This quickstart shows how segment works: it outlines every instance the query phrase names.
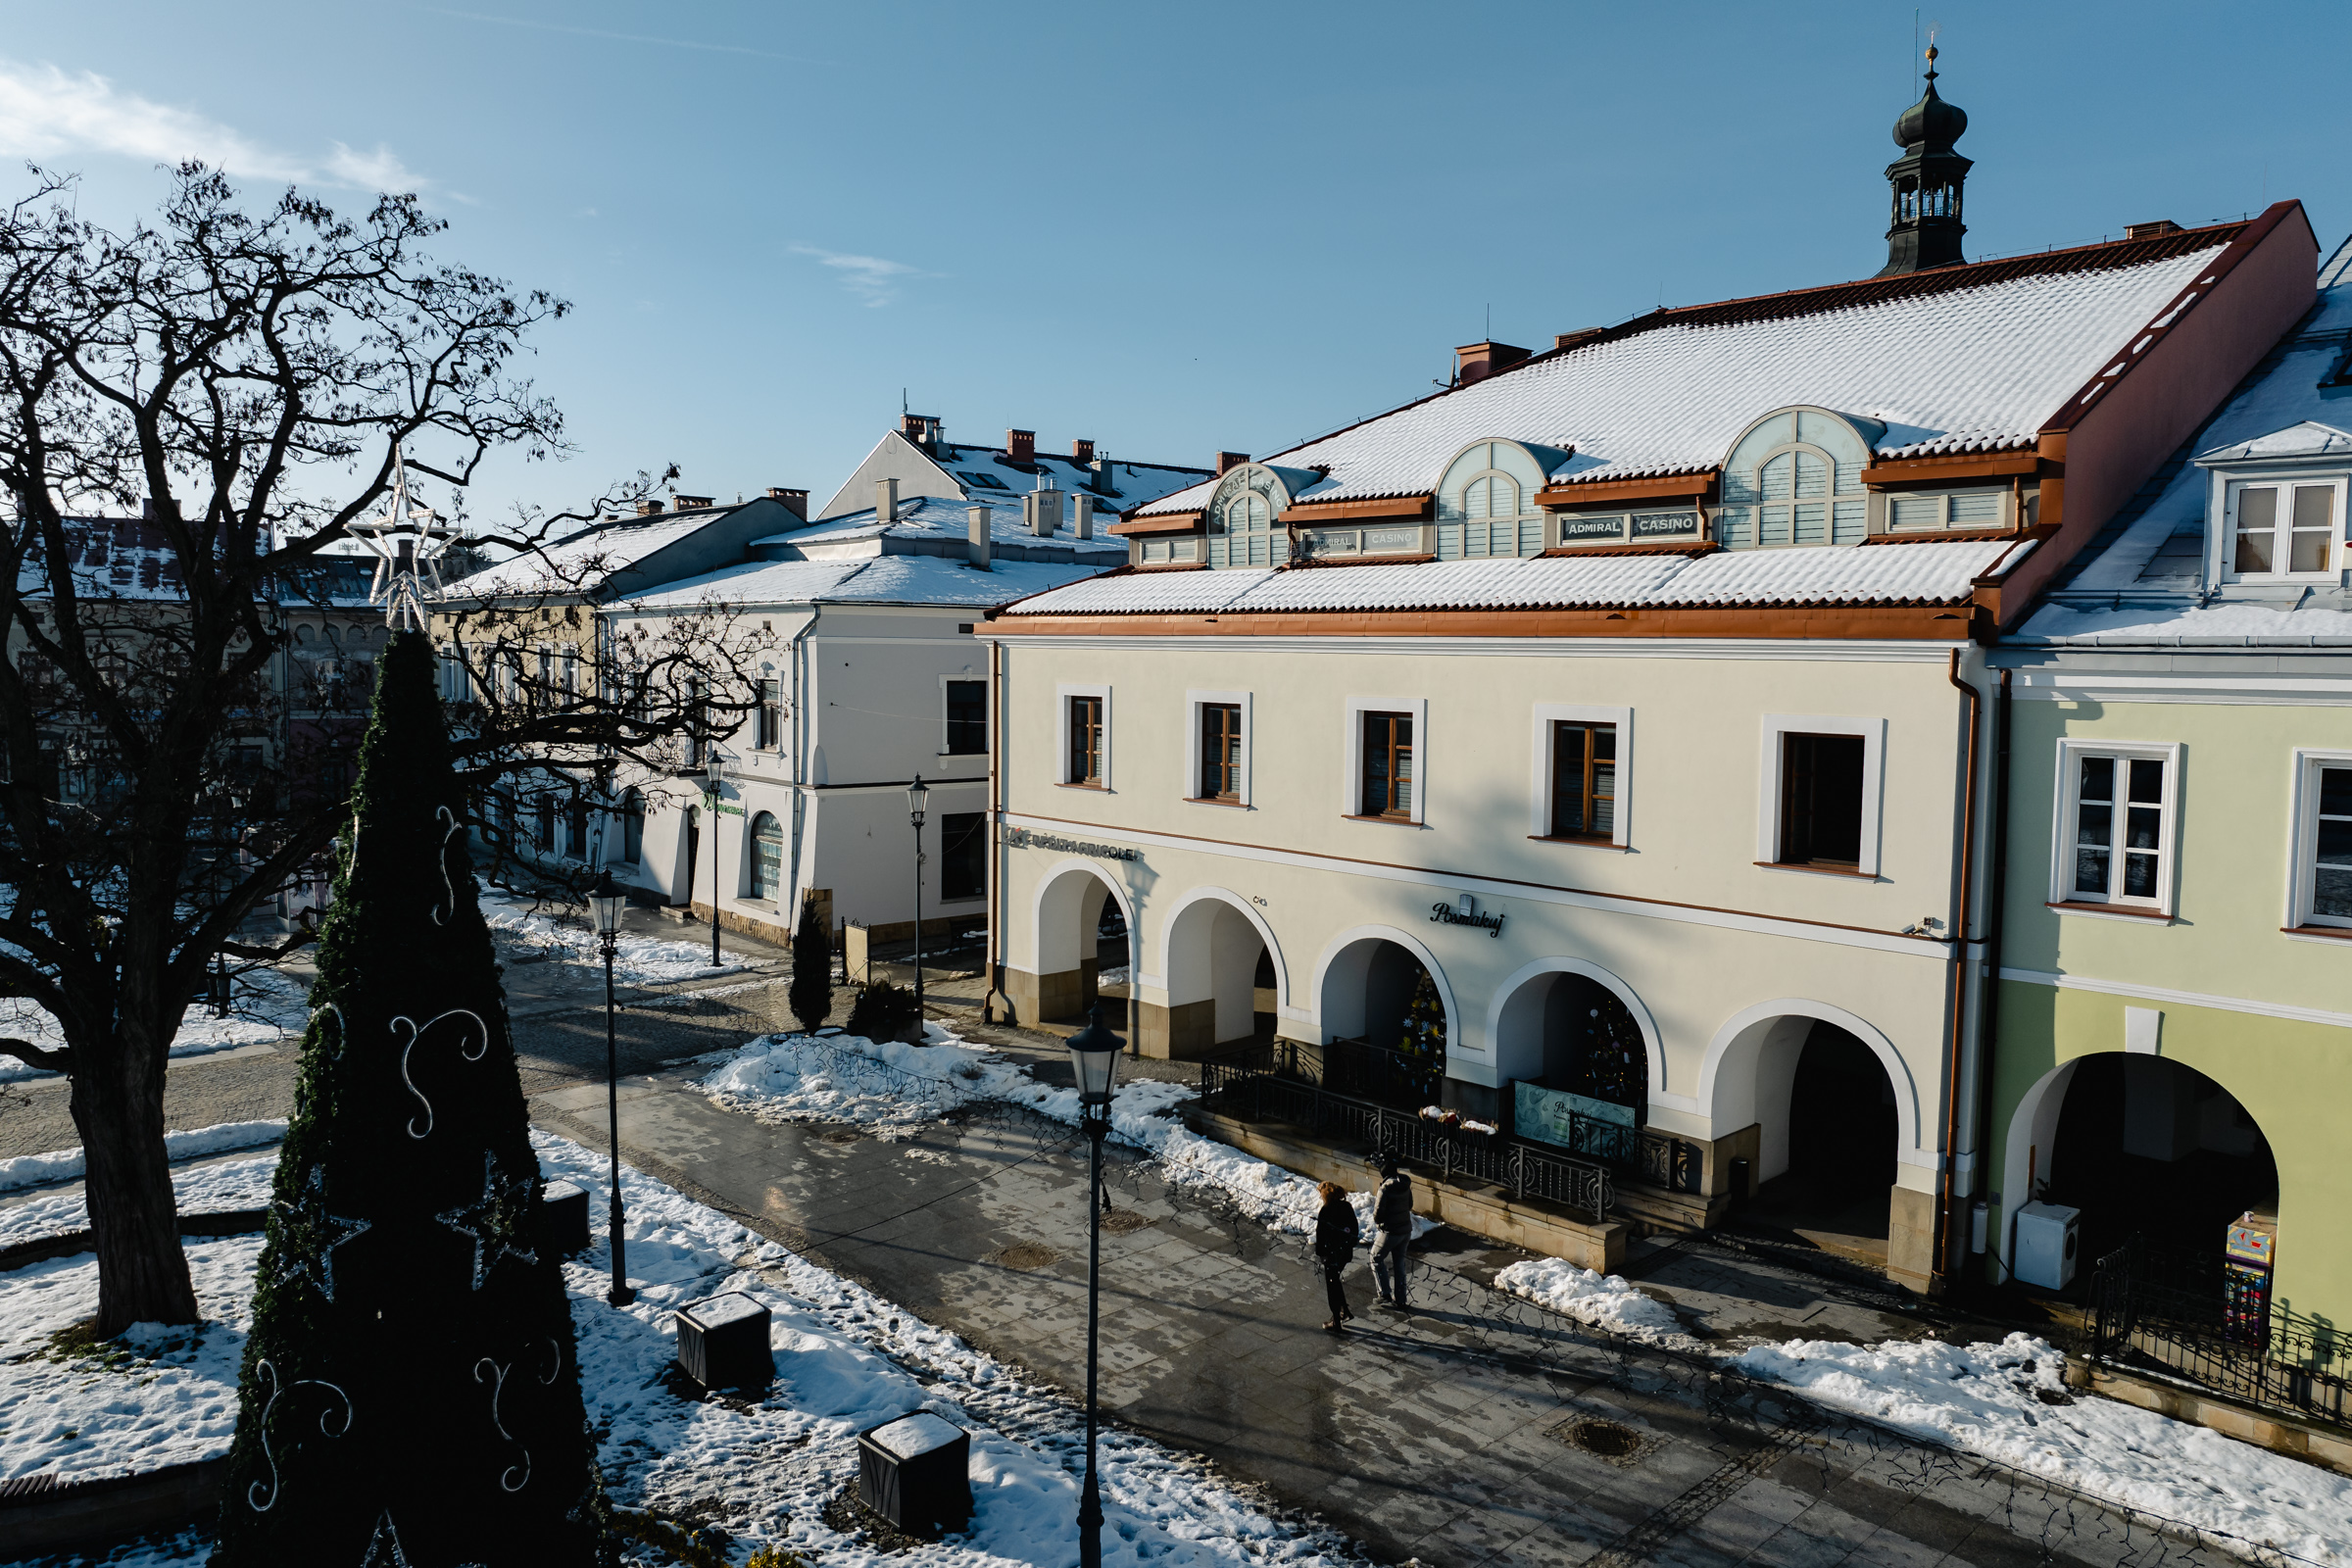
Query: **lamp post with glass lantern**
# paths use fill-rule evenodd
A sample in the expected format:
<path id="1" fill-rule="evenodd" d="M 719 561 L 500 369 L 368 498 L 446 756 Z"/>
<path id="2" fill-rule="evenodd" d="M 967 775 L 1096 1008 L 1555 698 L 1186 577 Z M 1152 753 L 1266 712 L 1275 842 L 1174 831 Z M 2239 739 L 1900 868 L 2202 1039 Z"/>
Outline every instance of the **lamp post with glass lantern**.
<path id="1" fill-rule="evenodd" d="M 1081 1109 L 1080 1126 L 1090 1144 L 1088 1204 L 1090 1219 L 1090 1244 L 1087 1358 L 1087 1430 L 1086 1466 L 1078 1517 L 1079 1568 L 1100 1568 L 1102 1516 L 1096 1467 L 1098 1414 L 1097 1382 L 1099 1332 L 1101 1200 L 1102 1143 L 1110 1127 L 1110 1105 L 1121 1042 L 1102 1023 L 1100 1000 L 1092 1007 L 1089 1024 L 1067 1039 Z"/>
<path id="2" fill-rule="evenodd" d="M 721 967 L 719 910 L 720 869 L 719 841 L 721 789 L 725 778 L 725 764 L 713 742 L 706 765 L 707 786 L 710 800 L 710 857 L 712 871 L 711 962 L 713 968 Z"/>
<path id="3" fill-rule="evenodd" d="M 607 1299 L 615 1306 L 627 1305 L 636 1296 L 626 1282 L 622 1200 L 617 1171 L 617 1077 L 613 972 L 619 923 L 626 896 L 613 885 L 608 868 L 600 872 L 599 881 L 588 898 L 605 965 L 608 1031 L 608 1089 L 610 1174 L 609 1233 L 612 1277 Z"/>
<path id="4" fill-rule="evenodd" d="M 923 969 L 921 916 L 921 899 L 923 855 L 921 833 L 926 817 L 928 791 L 918 771 L 906 793 L 915 845 L 914 863 L 914 998 L 918 1035 L 922 1028 L 923 1012 Z"/>

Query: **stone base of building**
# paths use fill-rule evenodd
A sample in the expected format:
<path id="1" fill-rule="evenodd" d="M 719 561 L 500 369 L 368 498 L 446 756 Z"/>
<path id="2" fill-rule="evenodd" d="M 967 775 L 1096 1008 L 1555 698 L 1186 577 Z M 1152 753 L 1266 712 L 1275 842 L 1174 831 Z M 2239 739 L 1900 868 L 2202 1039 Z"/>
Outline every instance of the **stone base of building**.
<path id="1" fill-rule="evenodd" d="M 1933 1274 L 1936 1202 L 1935 1195 L 1897 1186 L 1890 1189 L 1886 1272 L 1889 1280 L 1917 1294 L 1928 1295 Z"/>
<path id="2" fill-rule="evenodd" d="M 1516 1199 L 1496 1188 L 1454 1180 L 1440 1180 L 1417 1168 L 1412 1173 L 1416 1213 L 1456 1229 L 1541 1254 L 1561 1257 L 1585 1268 L 1611 1274 L 1623 1266 L 1631 1227 L 1614 1219 L 1596 1223 L 1538 1199 Z M 1182 1113 L 1190 1129 L 1313 1180 L 1328 1180 L 1351 1191 L 1368 1191 L 1378 1183 L 1369 1151 L 1312 1141 L 1293 1133 L 1192 1108 Z"/>
<path id="3" fill-rule="evenodd" d="M 736 932 L 773 946 L 789 948 L 793 934 L 790 928 L 774 920 L 736 910 L 720 909 L 719 922 L 722 929 Z M 710 906 L 697 903 L 684 906 L 670 906 L 670 910 L 687 926 L 700 924 L 707 933 L 710 920 Z"/>

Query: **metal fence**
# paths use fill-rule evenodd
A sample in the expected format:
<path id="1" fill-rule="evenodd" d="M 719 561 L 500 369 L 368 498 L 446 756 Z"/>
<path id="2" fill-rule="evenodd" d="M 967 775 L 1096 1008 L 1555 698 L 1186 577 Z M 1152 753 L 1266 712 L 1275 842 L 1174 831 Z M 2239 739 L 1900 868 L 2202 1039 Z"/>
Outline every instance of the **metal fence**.
<path id="1" fill-rule="evenodd" d="M 2335 1425 L 2352 1427 L 2352 1338 L 2340 1327 L 2233 1293 L 2226 1263 L 2217 1257 L 2159 1248 L 2138 1237 L 2097 1260 L 2092 1279 L 2089 1355 L 2112 1364 L 2168 1372 L 2226 1396 Z"/>
<path id="2" fill-rule="evenodd" d="M 1296 1125 L 1315 1135 L 1354 1139 L 1417 1164 L 1508 1188 L 1518 1199 L 1533 1196 L 1566 1207 L 1587 1210 L 1598 1224 L 1616 1203 L 1614 1181 L 1608 1167 L 1572 1158 L 1500 1134 L 1484 1134 L 1447 1126 L 1417 1113 L 1330 1088 L 1316 1080 L 1330 1059 L 1314 1048 L 1282 1042 L 1245 1047 L 1201 1062 L 1201 1098 L 1205 1107 L 1253 1121 L 1274 1120 Z"/>

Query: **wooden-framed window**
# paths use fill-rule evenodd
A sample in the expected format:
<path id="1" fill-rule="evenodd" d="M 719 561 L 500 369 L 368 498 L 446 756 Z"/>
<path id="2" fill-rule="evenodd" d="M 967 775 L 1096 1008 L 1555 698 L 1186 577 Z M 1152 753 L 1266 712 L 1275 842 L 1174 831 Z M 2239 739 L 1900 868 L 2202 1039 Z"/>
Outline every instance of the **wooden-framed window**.
<path id="1" fill-rule="evenodd" d="M 2332 579 L 2341 571 L 2337 542 L 2343 534 L 2345 480 L 2334 478 L 2230 481 L 2225 490 L 2225 580 Z"/>
<path id="2" fill-rule="evenodd" d="M 758 750 L 774 752 L 780 749 L 783 730 L 783 709 L 782 682 L 769 679 L 760 681 L 756 744 Z"/>
<path id="3" fill-rule="evenodd" d="M 1835 869 L 1860 869 L 1864 799 L 1866 738 L 1857 735 L 1786 732 L 1781 736 L 1781 829 L 1777 863 Z"/>
<path id="4" fill-rule="evenodd" d="M 1614 724 L 1553 720 L 1550 726 L 1552 790 L 1547 827 L 1550 838 L 1614 840 L 1617 791 L 1617 729 Z"/>
<path id="5" fill-rule="evenodd" d="M 988 749 L 986 683 L 980 680 L 949 680 L 945 682 L 946 744 L 945 751 L 948 755 L 984 755 Z"/>
<path id="6" fill-rule="evenodd" d="M 1243 766 L 1243 732 L 1242 706 L 1238 703 L 1204 702 L 1198 705 L 1200 769 L 1197 798 L 1237 804 L 1241 801 Z"/>
<path id="7" fill-rule="evenodd" d="M 784 884 L 783 871 L 783 833 L 777 817 L 761 810 L 755 815 L 750 832 L 749 897 L 758 900 L 775 900 L 781 898 Z"/>
<path id="8" fill-rule="evenodd" d="M 1362 711 L 1360 815 L 1414 820 L 1414 717 L 1408 712 L 1370 710 Z"/>
<path id="9" fill-rule="evenodd" d="M 1100 696 L 1082 695 L 1067 697 L 1067 757 L 1064 783 L 1099 787 L 1102 786 L 1103 699 Z"/>
<path id="10" fill-rule="evenodd" d="M 2110 745 L 2075 740 L 2059 741 L 2059 788 L 2054 836 L 2051 904 L 2061 906 L 2102 906 L 2145 913 L 2171 913 L 2180 748 L 2176 745 Z"/>
<path id="11" fill-rule="evenodd" d="M 2286 925 L 2287 930 L 2314 927 L 2352 929 L 2352 753 L 2301 750 L 2295 754 L 2296 816 Z"/>

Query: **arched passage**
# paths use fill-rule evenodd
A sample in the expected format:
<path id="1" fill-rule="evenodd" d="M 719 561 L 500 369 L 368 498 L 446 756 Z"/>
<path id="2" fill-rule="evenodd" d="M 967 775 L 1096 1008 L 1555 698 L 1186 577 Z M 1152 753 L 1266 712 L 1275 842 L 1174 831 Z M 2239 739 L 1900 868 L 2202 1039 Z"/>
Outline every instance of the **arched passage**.
<path id="1" fill-rule="evenodd" d="M 1101 995 L 1101 971 L 1127 968 L 1128 933 L 1133 929 L 1133 912 L 1126 895 L 1090 861 L 1070 860 L 1054 867 L 1039 884 L 1033 914 L 1033 983 L 1016 985 L 1015 1009 L 1024 1023 L 1083 1017 Z M 1028 989 L 1032 995 L 1020 998 L 1017 989 Z"/>
<path id="2" fill-rule="evenodd" d="M 1459 1016 L 1449 985 L 1428 949 L 1405 933 L 1385 927 L 1359 927 L 1342 935 L 1325 954 L 1316 978 L 1316 1004 L 1324 1039 L 1326 1086 L 1402 1103 L 1440 1102 L 1445 1089 L 1446 1046 L 1459 1035 Z"/>
<path id="3" fill-rule="evenodd" d="M 1223 889 L 1196 889 L 1174 904 L 1161 931 L 1161 976 L 1167 999 L 1164 1017 L 1165 1054 L 1173 1058 L 1197 1056 L 1223 1048 L 1273 1037 L 1280 998 L 1288 989 L 1279 950 L 1270 928 L 1239 896 Z M 1273 1006 L 1259 1007 L 1261 990 L 1272 992 Z"/>
<path id="4" fill-rule="evenodd" d="M 2099 1052 L 2060 1064 L 2030 1089 L 2012 1115 L 2003 1170 L 2005 1221 L 2000 1246 L 2005 1261 L 2014 1262 L 2014 1227 L 2007 1222 L 2025 1202 L 2036 1200 L 2081 1211 L 2081 1256 L 2084 1266 L 2134 1236 L 2171 1250 L 2219 1257 L 2230 1224 L 2250 1209 L 2275 1221 L 2279 1191 L 2277 1162 L 2262 1129 L 2225 1086 L 2180 1062 L 2155 1054 Z"/>
<path id="5" fill-rule="evenodd" d="M 1510 1087 L 1511 1102 L 1500 1110 L 1522 1133 L 1607 1157 L 1632 1160 L 1639 1152 L 1634 1132 L 1646 1123 L 1649 1093 L 1655 1081 L 1656 1032 L 1646 1008 L 1619 978 L 1589 962 L 1564 957 L 1540 960 L 1515 974 L 1495 1000 L 1490 1032 L 1498 1077 Z"/>

